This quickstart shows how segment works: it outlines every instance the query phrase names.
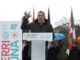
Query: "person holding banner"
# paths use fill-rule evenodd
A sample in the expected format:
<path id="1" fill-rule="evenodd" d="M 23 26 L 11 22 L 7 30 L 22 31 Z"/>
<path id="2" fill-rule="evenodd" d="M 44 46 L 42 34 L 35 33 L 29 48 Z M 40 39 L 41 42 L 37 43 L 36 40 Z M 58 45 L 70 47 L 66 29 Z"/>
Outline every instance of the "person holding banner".
<path id="1" fill-rule="evenodd" d="M 53 33 L 53 37 L 54 39 L 54 34 L 52 26 L 49 22 L 45 17 L 45 13 L 43 11 L 39 11 L 37 17 L 38 18 L 34 20 L 34 22 L 29 23 L 28 19 L 32 16 L 31 15 L 30 12 L 26 13 L 25 14 L 25 15 L 22 19 L 22 23 L 21 28 L 23 33 L 26 32 L 32 32 L 41 33 L 52 32 Z M 46 45 L 46 47 L 47 47 L 47 46 Z"/>

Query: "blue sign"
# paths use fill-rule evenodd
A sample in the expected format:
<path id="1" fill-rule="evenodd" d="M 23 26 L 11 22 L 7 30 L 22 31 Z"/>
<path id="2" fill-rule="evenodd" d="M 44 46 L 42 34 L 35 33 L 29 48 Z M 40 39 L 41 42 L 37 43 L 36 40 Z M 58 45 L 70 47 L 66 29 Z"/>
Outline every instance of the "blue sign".
<path id="1" fill-rule="evenodd" d="M 65 38 L 65 35 L 57 33 L 54 34 L 55 36 L 54 40 L 61 40 Z"/>

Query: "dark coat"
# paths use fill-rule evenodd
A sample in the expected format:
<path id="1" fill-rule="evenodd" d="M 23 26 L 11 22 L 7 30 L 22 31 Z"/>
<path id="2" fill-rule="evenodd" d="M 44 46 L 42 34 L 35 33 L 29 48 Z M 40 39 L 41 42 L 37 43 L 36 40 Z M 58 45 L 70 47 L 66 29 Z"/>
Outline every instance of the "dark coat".
<path id="1" fill-rule="evenodd" d="M 47 19 L 46 18 L 44 23 L 40 25 L 38 22 L 38 19 L 37 19 L 33 22 L 29 24 L 29 23 L 28 19 L 26 19 L 23 17 L 21 28 L 23 32 L 28 32 L 26 31 L 31 30 L 31 32 L 39 32 L 37 33 L 42 32 L 53 32 L 53 27 L 52 29 L 51 23 L 50 25 Z M 54 34 L 53 35 L 54 37 Z"/>
<path id="2" fill-rule="evenodd" d="M 57 56 L 59 49 L 57 48 L 51 48 L 48 50 L 47 59 L 45 60 L 57 60 Z"/>
<path id="3" fill-rule="evenodd" d="M 22 52 L 23 52 L 23 53 L 22 57 L 23 55 L 23 60 L 28 60 L 29 58 L 28 59 L 28 54 L 29 46 L 25 46 Z"/>
<path id="4" fill-rule="evenodd" d="M 72 47 L 71 51 L 70 52 L 68 60 L 79 60 L 79 52 L 77 48 L 78 47 Z"/>

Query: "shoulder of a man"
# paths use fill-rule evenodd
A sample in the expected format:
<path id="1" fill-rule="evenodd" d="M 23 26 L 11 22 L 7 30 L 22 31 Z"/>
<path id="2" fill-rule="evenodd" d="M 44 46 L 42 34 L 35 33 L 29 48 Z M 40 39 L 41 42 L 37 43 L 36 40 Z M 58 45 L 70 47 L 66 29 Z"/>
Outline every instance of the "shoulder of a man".
<path id="1" fill-rule="evenodd" d="M 51 27 L 53 26 L 49 23 L 46 24 L 50 27 Z"/>
<path id="2" fill-rule="evenodd" d="M 34 21 L 35 22 L 31 22 L 30 25 L 32 25 L 39 22 L 38 21 L 36 18 Z"/>

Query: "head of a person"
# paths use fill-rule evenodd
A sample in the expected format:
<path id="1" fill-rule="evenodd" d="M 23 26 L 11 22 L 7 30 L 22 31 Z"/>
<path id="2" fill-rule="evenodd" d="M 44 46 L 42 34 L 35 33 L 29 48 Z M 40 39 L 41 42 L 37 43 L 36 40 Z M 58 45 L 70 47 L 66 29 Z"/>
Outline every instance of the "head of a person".
<path id="1" fill-rule="evenodd" d="M 53 42 L 50 43 L 50 48 L 54 48 L 55 47 L 55 43 Z"/>
<path id="2" fill-rule="evenodd" d="M 39 11 L 37 17 L 39 23 L 42 23 L 45 19 L 45 13 L 43 11 Z"/>

